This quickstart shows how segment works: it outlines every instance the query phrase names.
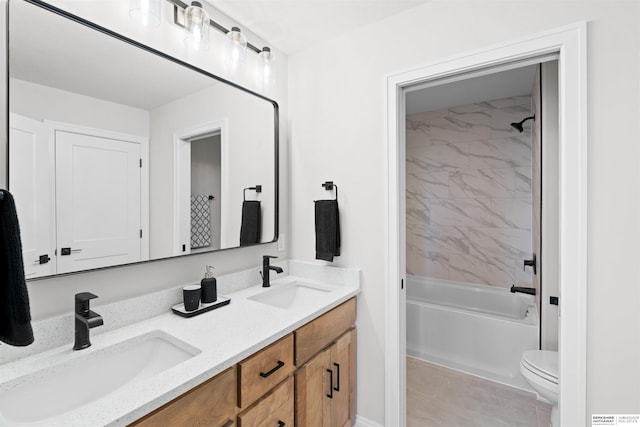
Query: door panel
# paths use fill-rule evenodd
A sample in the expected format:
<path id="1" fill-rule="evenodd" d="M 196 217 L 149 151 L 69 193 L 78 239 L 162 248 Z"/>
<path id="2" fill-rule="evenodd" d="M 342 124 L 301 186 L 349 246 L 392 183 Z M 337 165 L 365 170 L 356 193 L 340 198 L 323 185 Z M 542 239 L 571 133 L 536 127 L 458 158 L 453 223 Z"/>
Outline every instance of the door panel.
<path id="1" fill-rule="evenodd" d="M 52 230 L 54 221 L 51 206 L 49 171 L 49 147 L 45 127 L 42 122 L 11 113 L 10 117 L 9 144 L 9 180 L 10 190 L 15 200 L 20 226 L 24 265 L 26 278 L 32 278 L 55 273 L 55 265 Z M 44 255 L 42 265 L 39 257 Z"/>
<path id="2" fill-rule="evenodd" d="M 56 154 L 56 201 L 58 264 L 58 273 L 63 273 L 137 261 L 141 260 L 140 215 L 140 144 L 119 140 L 57 130 L 55 134 Z"/>

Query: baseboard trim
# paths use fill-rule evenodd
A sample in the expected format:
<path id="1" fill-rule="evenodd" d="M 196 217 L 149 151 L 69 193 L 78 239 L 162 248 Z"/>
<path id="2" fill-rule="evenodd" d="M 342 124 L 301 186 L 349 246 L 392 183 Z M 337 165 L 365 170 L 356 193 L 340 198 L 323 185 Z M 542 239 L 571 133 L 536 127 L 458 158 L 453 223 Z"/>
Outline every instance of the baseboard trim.
<path id="1" fill-rule="evenodd" d="M 359 415 L 356 416 L 356 421 L 354 427 L 383 427 L 383 425 L 377 423 L 370 420 Z"/>

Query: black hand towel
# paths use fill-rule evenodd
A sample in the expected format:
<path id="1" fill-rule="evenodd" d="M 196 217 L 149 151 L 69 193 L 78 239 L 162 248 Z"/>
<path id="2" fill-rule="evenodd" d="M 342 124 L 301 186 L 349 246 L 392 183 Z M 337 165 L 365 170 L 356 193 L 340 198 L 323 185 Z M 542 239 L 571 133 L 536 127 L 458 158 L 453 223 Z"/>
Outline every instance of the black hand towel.
<path id="1" fill-rule="evenodd" d="M 25 279 L 19 225 L 14 200 L 9 192 L 0 190 L 4 194 L 0 204 L 0 340 L 12 346 L 26 346 L 32 343 L 34 339 L 32 328 L 28 294 Z"/>
<path id="2" fill-rule="evenodd" d="M 261 205 L 260 201 L 244 201 L 242 207 L 242 215 L 240 237 L 240 246 L 255 244 L 260 242 L 261 236 Z"/>
<path id="3" fill-rule="evenodd" d="M 319 200 L 315 202 L 315 222 L 316 244 L 316 259 L 326 260 L 332 262 L 334 256 L 340 256 L 340 237 L 339 210 L 337 200 Z"/>

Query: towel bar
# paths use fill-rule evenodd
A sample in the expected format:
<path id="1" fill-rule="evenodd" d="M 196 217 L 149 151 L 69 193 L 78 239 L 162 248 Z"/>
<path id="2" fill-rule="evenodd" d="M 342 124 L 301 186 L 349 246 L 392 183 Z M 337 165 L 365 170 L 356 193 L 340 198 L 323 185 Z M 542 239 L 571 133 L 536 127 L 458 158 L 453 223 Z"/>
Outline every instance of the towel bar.
<path id="1" fill-rule="evenodd" d="M 338 186 L 332 181 L 327 181 L 320 185 L 323 187 L 328 191 L 333 190 L 335 187 L 335 200 L 338 200 Z"/>
<path id="2" fill-rule="evenodd" d="M 253 190 L 257 193 L 261 193 L 262 191 L 262 187 L 261 185 L 257 185 L 253 187 L 248 187 L 243 189 L 243 200 L 246 201 L 246 191 L 249 190 Z"/>

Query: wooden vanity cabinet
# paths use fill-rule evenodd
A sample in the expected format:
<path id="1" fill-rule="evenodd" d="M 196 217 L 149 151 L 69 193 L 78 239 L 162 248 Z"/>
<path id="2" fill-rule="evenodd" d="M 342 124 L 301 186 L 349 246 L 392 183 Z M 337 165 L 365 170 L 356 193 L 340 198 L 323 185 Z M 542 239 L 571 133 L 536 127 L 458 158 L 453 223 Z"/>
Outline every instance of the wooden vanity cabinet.
<path id="1" fill-rule="evenodd" d="M 355 423 L 356 405 L 356 362 L 355 297 L 302 326 L 292 333 L 248 357 L 239 363 L 175 399 L 130 425 L 135 427 L 166 426 L 203 426 L 230 427 L 236 424 L 240 427 L 325 427 L 350 427 Z"/>
<path id="2" fill-rule="evenodd" d="M 140 427 L 195 426 L 208 426 L 229 427 L 235 425 L 236 413 L 237 376 L 235 365 L 220 374 L 187 392 L 153 412 L 131 424 L 131 426 Z"/>
<path id="3" fill-rule="evenodd" d="M 296 427 L 338 427 L 351 426 L 355 423 L 356 407 L 356 331 L 354 327 L 355 321 L 355 300 L 354 298 L 299 329 L 296 333 L 296 357 L 308 358 L 308 349 L 313 346 L 322 348 L 295 372 L 296 386 L 295 409 Z M 318 342 L 319 338 L 312 344 L 310 337 L 323 337 L 323 341 Z M 302 332 L 299 339 L 298 331 Z"/>

